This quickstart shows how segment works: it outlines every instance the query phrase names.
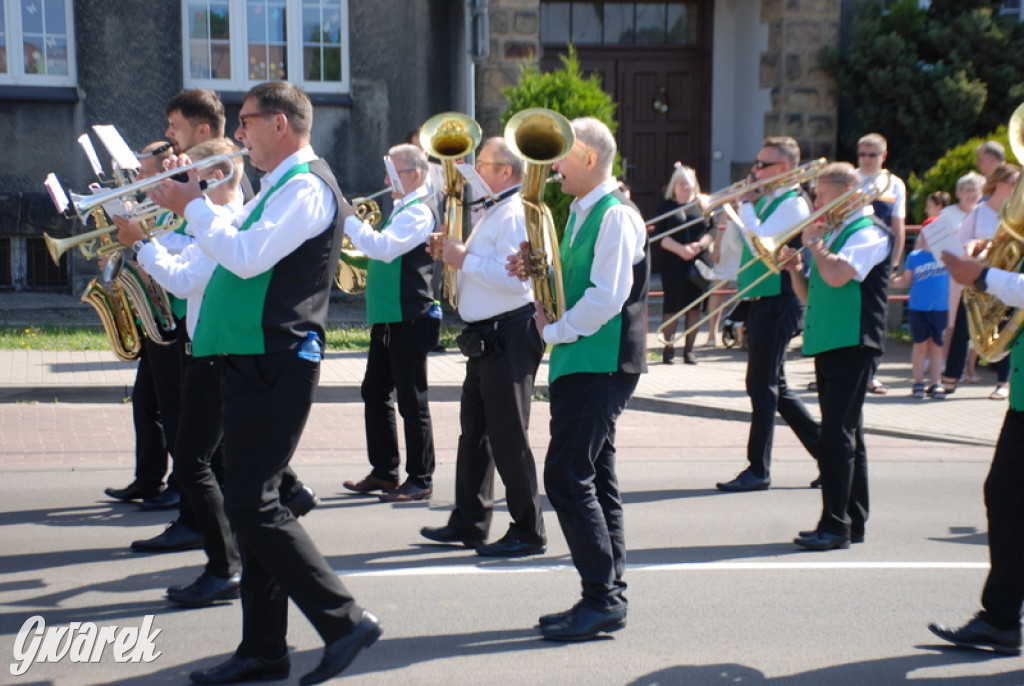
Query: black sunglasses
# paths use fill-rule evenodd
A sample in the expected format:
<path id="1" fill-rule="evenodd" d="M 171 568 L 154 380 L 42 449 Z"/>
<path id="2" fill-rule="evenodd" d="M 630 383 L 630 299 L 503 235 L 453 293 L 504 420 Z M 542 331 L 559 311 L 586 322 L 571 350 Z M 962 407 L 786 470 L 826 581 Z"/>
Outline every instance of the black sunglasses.
<path id="1" fill-rule="evenodd" d="M 761 160 L 755 160 L 752 166 L 756 169 L 760 170 L 769 167 L 782 164 L 782 162 L 768 162 Z"/>

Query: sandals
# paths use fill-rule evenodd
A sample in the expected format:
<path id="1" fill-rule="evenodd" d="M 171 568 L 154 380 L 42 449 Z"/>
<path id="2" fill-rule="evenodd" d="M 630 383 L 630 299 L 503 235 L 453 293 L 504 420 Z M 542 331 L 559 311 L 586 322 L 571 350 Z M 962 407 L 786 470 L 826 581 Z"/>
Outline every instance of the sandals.
<path id="1" fill-rule="evenodd" d="M 995 390 L 993 392 L 989 397 L 989 399 L 996 400 L 1004 400 L 1008 399 L 1009 395 L 1009 390 L 1007 385 L 1003 384 L 1004 385 L 997 385 Z"/>
<path id="2" fill-rule="evenodd" d="M 945 399 L 948 393 L 946 388 L 940 384 L 934 384 L 929 387 L 927 391 L 929 396 L 934 399 Z"/>
<path id="3" fill-rule="evenodd" d="M 943 378 L 940 384 L 944 387 L 946 395 L 952 394 L 956 391 L 957 385 L 957 380 L 948 380 Z"/>
<path id="4" fill-rule="evenodd" d="M 922 383 L 914 383 L 912 390 L 912 397 L 920 399 L 925 397 L 926 388 L 926 384 Z"/>
<path id="5" fill-rule="evenodd" d="M 889 392 L 889 386 L 878 381 L 873 379 L 871 384 L 868 388 L 868 392 L 875 394 L 883 395 Z"/>

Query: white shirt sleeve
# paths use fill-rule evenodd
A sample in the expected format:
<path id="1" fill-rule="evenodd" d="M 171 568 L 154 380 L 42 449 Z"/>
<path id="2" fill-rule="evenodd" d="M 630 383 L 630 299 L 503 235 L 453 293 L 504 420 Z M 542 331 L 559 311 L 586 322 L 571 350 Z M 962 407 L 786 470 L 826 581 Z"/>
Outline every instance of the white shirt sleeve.
<path id="1" fill-rule="evenodd" d="M 753 204 L 745 202 L 740 205 L 739 215 L 745 227 L 758 236 L 763 237 L 772 236 L 793 226 L 810 215 L 810 210 L 805 199 L 800 194 L 786 199 L 762 222 L 758 217 Z M 771 198 L 766 203 L 772 203 Z"/>
<path id="2" fill-rule="evenodd" d="M 989 270 L 986 276 L 987 291 L 1009 306 L 1019 308 L 1024 306 L 1024 274 L 1010 272 L 993 268 Z"/>
<path id="3" fill-rule="evenodd" d="M 189 229 L 204 252 L 216 262 L 240 278 L 251 278 L 267 271 L 309 239 L 320 234 L 332 225 L 337 212 L 337 204 L 332 192 L 324 182 L 313 174 L 306 173 L 295 175 L 269 197 L 264 204 L 262 215 L 245 231 L 238 231 L 258 202 L 258 198 L 251 201 L 239 213 L 231 214 L 220 211 L 203 197 L 190 202 L 184 211 Z"/>
<path id="4" fill-rule="evenodd" d="M 583 336 L 593 335 L 605 324 L 620 312 L 628 297 L 633 285 L 632 266 L 644 258 L 644 239 L 645 228 L 642 218 L 630 208 L 620 204 L 609 208 L 603 218 L 595 244 L 594 259 L 590 274 L 591 286 L 586 289 L 582 297 L 556 322 L 547 325 L 542 335 L 546 343 L 555 344 L 571 343 Z"/>
<path id="5" fill-rule="evenodd" d="M 144 246 L 137 256 L 140 266 L 163 288 L 177 297 L 184 299 L 201 294 L 217 266 L 215 262 L 203 253 L 197 245 L 192 244 L 176 255 L 172 254 L 162 246 L 153 241 Z"/>
<path id="6" fill-rule="evenodd" d="M 854 280 L 861 283 L 873 268 L 887 258 L 889 254 L 891 241 L 889 235 L 876 227 L 872 226 L 857 231 L 849 238 L 837 254 L 838 258 L 851 265 L 855 270 Z"/>
<path id="7" fill-rule="evenodd" d="M 421 203 L 417 203 L 393 215 L 391 222 L 383 231 L 377 232 L 370 225 L 353 216 L 348 217 L 344 224 L 345 231 L 356 248 L 372 259 L 387 263 L 417 248 L 423 249 L 435 225 L 435 220 L 433 214 L 428 207 Z"/>
<path id="8" fill-rule="evenodd" d="M 527 236 L 523 212 L 502 208 L 503 212 L 498 218 L 485 217 L 486 227 L 479 225 L 467 242 L 468 250 L 462 268 L 463 277 L 476 284 L 485 284 L 491 288 L 498 289 L 511 295 L 524 295 L 532 289 L 530 281 L 523 282 L 509 273 L 506 268 L 508 256 L 518 251 L 521 243 L 527 240 Z M 486 242 L 486 246 L 481 246 L 480 242 Z"/>

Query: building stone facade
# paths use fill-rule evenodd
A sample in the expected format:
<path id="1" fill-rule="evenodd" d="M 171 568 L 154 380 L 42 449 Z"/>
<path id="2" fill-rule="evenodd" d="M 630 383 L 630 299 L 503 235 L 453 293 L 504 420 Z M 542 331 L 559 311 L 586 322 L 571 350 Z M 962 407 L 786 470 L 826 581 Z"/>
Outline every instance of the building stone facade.
<path id="1" fill-rule="evenodd" d="M 822 70 L 818 62 L 818 55 L 824 47 L 838 45 L 840 36 L 841 0 L 761 0 L 761 21 L 769 27 L 768 47 L 760 58 L 760 86 L 771 90 L 771 109 L 764 117 L 764 135 L 790 135 L 798 141 L 805 157 L 835 157 L 838 129 L 838 90 L 834 79 Z"/>
<path id="2" fill-rule="evenodd" d="M 517 85 L 523 64 L 535 64 L 540 56 L 540 0 L 490 0 L 489 9 L 490 55 L 476 62 L 476 118 L 487 136 L 502 134 L 500 118 L 508 103 L 501 90 Z"/>

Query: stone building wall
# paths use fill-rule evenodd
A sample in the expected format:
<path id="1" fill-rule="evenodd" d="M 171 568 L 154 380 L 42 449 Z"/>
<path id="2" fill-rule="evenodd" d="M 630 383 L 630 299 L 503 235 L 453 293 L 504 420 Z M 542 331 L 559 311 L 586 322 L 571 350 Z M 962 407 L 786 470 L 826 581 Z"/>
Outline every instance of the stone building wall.
<path id="1" fill-rule="evenodd" d="M 838 92 L 835 80 L 821 69 L 816 58 L 823 47 L 838 45 L 840 36 L 841 0 L 761 0 L 761 21 L 769 26 L 768 48 L 760 57 L 760 86 L 771 89 L 771 111 L 764 116 L 764 135 L 788 135 L 798 140 L 805 158 L 835 157 L 838 129 Z"/>
<path id="2" fill-rule="evenodd" d="M 501 91 L 518 83 L 521 65 L 536 62 L 540 56 L 540 0 L 490 0 L 489 8 L 490 55 L 476 62 L 476 118 L 482 127 L 486 136 L 501 135 L 500 115 L 508 105 Z"/>

